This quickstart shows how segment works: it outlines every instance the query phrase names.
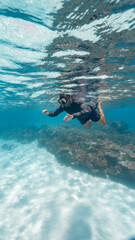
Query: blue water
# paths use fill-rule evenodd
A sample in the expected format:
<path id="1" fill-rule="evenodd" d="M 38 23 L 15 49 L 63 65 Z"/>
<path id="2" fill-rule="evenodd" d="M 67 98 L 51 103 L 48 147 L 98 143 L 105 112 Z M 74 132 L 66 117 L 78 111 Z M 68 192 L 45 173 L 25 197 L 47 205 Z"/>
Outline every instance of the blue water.
<path id="1" fill-rule="evenodd" d="M 8 130 L 11 126 L 36 126 L 40 127 L 45 124 L 55 127 L 64 125 L 63 120 L 65 113 L 63 113 L 56 118 L 48 118 L 41 113 L 45 107 L 50 111 L 55 109 L 58 105 L 57 101 L 59 93 L 64 92 L 72 94 L 77 94 L 88 103 L 92 100 L 102 100 L 102 106 L 106 117 L 107 125 L 112 121 L 125 123 L 130 132 L 135 132 L 135 61 L 134 57 L 135 21 L 135 1 L 103 0 L 99 1 L 89 0 L 78 1 L 72 0 L 56 0 L 52 1 L 46 0 L 39 1 L 31 0 L 17 1 L 6 0 L 0 2 L 0 129 L 6 126 Z M 54 240 L 115 240 L 129 240 L 135 237 L 134 221 L 135 217 L 135 190 L 120 183 L 114 182 L 107 178 L 100 178 L 59 163 L 55 154 L 51 154 L 47 148 L 40 148 L 36 140 L 25 144 L 14 139 L 10 140 L 10 133 L 6 132 L 7 139 L 0 138 L 0 240 Z M 83 130 L 83 126 L 74 119 L 69 125 Z M 93 132 L 97 124 L 94 123 L 91 128 Z"/>

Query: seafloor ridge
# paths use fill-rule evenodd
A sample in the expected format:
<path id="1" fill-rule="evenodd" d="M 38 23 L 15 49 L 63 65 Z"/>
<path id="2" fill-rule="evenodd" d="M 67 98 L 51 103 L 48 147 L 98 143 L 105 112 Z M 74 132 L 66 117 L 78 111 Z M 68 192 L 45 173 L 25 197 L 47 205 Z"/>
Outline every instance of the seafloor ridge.
<path id="1" fill-rule="evenodd" d="M 94 176 L 107 177 L 113 180 L 129 186 L 131 187 L 135 187 L 135 149 L 134 145 L 135 141 L 135 132 L 129 130 L 127 125 L 122 122 L 111 122 L 104 127 L 95 126 L 89 131 L 77 128 L 69 124 L 62 126 L 57 126 L 53 127 L 46 125 L 39 128 L 35 127 L 0 127 L 0 137 L 7 140 L 14 139 L 23 143 L 31 142 L 32 141 L 37 140 L 40 147 L 45 147 L 49 152 L 53 153 L 61 164 L 66 164 L 67 166 L 71 166 L 82 171 L 86 171 Z M 10 144 L 5 144 L 0 147 L 8 151 L 15 147 Z"/>

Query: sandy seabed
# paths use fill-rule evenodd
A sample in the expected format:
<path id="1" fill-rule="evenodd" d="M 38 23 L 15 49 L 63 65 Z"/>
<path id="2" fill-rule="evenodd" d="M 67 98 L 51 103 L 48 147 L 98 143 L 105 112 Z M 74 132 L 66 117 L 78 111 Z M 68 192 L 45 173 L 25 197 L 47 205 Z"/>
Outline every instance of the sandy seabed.
<path id="1" fill-rule="evenodd" d="M 58 162 L 55 156 L 51 154 L 44 148 L 39 148 L 37 142 L 27 143 L 23 144 L 13 140 L 8 141 L 0 139 L 0 240 L 27 240 L 31 239 L 36 240 L 54 240 L 52 239 L 61 240 L 100 240 L 104 239 L 111 240 L 129 240 L 135 233 L 134 227 L 135 209 L 135 190 L 129 188 L 120 184 L 111 181 L 107 179 L 98 178 L 63 165 Z"/>

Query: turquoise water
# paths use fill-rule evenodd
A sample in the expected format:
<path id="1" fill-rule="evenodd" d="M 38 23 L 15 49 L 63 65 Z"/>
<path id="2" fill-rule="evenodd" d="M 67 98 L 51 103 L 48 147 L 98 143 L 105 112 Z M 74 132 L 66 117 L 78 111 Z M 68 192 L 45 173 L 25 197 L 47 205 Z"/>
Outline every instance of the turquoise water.
<path id="1" fill-rule="evenodd" d="M 58 105 L 57 101 L 59 93 L 64 92 L 71 94 L 77 94 L 87 102 L 101 100 L 107 123 L 106 128 L 98 127 L 93 122 L 90 130 L 84 130 L 82 125 L 76 120 L 66 123 L 65 138 L 73 132 L 75 142 L 77 137 L 83 140 L 84 134 L 89 134 L 91 141 L 87 144 L 83 141 L 78 143 L 76 150 L 76 156 L 85 152 L 85 158 L 87 163 L 87 147 L 99 143 L 99 138 L 95 143 L 92 137 L 99 136 L 106 145 L 105 150 L 96 148 L 97 156 L 89 152 L 95 163 L 100 155 L 104 158 L 106 153 L 114 154 L 112 158 L 119 159 L 124 166 L 132 167 L 130 172 L 135 176 L 134 164 L 135 160 L 134 143 L 135 121 L 135 67 L 134 53 L 135 25 L 135 1 L 106 0 L 102 1 L 84 0 L 56 0 L 52 1 L 46 0 L 37 1 L 33 0 L 16 1 L 6 0 L 0 2 L 0 143 L 0 240 L 54 240 L 115 240 L 130 240 L 135 238 L 135 229 L 134 225 L 135 213 L 135 186 L 133 177 L 131 184 L 125 184 L 127 179 L 115 181 L 115 172 L 112 180 L 107 172 L 102 176 L 74 167 L 72 148 L 73 143 L 68 142 L 68 150 L 67 155 L 60 155 L 59 150 L 64 146 L 67 150 L 67 144 L 66 140 L 61 143 L 60 135 L 55 130 L 62 132 L 65 126 L 63 120 L 65 113 L 63 113 L 56 118 L 50 118 L 42 114 L 42 110 L 46 108 L 50 111 L 55 109 Z M 42 136 L 43 126 L 44 124 L 50 135 Z M 70 152 L 72 160 L 71 164 L 66 164 L 67 159 Z M 56 140 L 60 149 L 55 149 L 53 144 Z M 116 152 L 112 152 L 114 148 L 120 149 Z M 77 128 L 79 135 L 74 135 Z M 125 145 L 127 134 L 129 140 Z M 131 165 L 125 165 L 130 160 Z M 49 125 L 53 130 L 49 131 Z M 63 158 L 61 163 L 59 158 Z M 42 139 L 42 148 L 40 145 Z"/>

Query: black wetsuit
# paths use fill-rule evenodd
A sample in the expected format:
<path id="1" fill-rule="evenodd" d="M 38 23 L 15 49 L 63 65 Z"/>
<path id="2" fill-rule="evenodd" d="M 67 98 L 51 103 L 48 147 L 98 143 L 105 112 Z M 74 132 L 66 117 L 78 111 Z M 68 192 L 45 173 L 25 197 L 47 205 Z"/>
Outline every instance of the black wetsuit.
<path id="1" fill-rule="evenodd" d="M 88 120 L 92 120 L 92 121 L 96 122 L 100 120 L 100 116 L 98 112 L 92 106 L 88 105 L 83 101 L 80 99 L 73 97 L 72 103 L 67 107 L 65 107 L 61 105 L 54 111 L 50 113 L 49 114 L 50 117 L 54 117 L 58 115 L 62 112 L 65 111 L 69 114 L 73 115 L 74 118 L 72 119 L 77 118 L 80 122 L 80 123 L 84 125 Z"/>

